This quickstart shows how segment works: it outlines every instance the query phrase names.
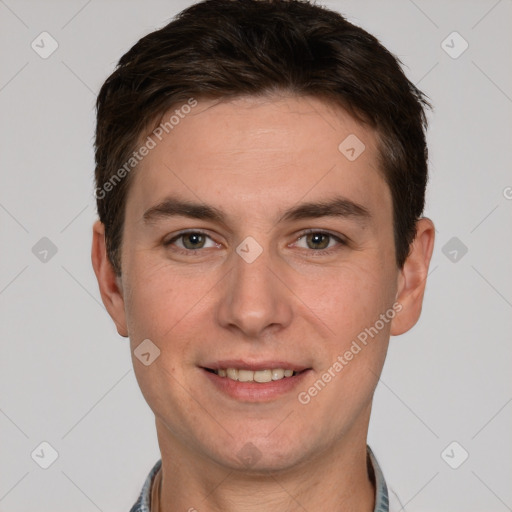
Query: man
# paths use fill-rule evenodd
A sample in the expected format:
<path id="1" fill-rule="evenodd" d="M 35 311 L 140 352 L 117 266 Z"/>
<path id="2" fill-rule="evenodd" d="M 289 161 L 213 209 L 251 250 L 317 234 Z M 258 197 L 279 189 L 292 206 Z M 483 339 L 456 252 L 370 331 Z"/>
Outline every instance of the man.
<path id="1" fill-rule="evenodd" d="M 422 216 L 427 176 L 424 97 L 405 77 L 396 59 L 372 36 L 329 10 L 298 0 L 211 0 L 193 5 L 165 27 L 142 38 L 122 59 L 99 93 L 96 141 L 96 195 L 100 220 L 94 224 L 92 258 L 102 297 L 120 335 L 130 339 L 135 375 L 155 418 L 161 457 L 151 471 L 132 512 L 219 511 L 388 511 L 402 508 L 385 481 L 374 455 L 366 443 L 373 394 L 385 359 L 390 336 L 407 332 L 419 318 L 434 238 L 434 225 Z"/>

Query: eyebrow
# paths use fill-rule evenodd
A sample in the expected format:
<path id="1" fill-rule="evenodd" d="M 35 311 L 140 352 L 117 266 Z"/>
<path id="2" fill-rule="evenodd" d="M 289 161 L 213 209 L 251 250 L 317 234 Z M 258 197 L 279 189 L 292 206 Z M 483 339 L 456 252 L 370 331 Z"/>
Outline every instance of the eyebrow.
<path id="1" fill-rule="evenodd" d="M 372 218 L 370 211 L 362 205 L 342 197 L 336 197 L 332 199 L 323 201 L 303 203 L 289 209 L 282 213 L 277 222 L 292 221 L 325 217 L 332 217 L 351 218 L 360 221 L 366 221 Z M 150 223 L 158 220 L 175 216 L 181 216 L 195 219 L 206 220 L 226 224 L 226 215 L 222 210 L 209 205 L 181 200 L 176 198 L 167 198 L 161 202 L 145 211 L 143 217 L 144 223 Z"/>
<path id="2" fill-rule="evenodd" d="M 371 219 L 371 214 L 368 209 L 361 205 L 345 198 L 341 197 L 336 197 L 330 200 L 317 202 L 304 203 L 288 210 L 280 217 L 279 222 L 325 217 L 331 217 L 352 218 L 361 221 L 366 221 Z"/>
<path id="3" fill-rule="evenodd" d="M 143 220 L 147 223 L 153 222 L 160 219 L 175 216 L 182 216 L 196 219 L 209 220 L 221 223 L 225 223 L 225 216 L 223 212 L 215 207 L 198 203 L 194 203 L 174 198 L 168 198 L 145 211 L 143 215 Z"/>

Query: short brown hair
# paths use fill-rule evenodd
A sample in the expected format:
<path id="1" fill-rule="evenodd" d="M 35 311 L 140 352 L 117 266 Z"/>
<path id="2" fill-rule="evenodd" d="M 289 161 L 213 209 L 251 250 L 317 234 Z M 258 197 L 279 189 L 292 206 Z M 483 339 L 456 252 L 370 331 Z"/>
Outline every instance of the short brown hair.
<path id="1" fill-rule="evenodd" d="M 416 222 L 423 213 L 428 172 L 427 159 L 425 107 L 429 106 L 424 95 L 405 76 L 398 60 L 373 36 L 349 22 L 338 13 L 303 0 L 206 0 L 190 6 L 164 27 L 142 38 L 120 60 L 116 69 L 103 85 L 97 99 L 97 124 L 95 144 L 97 206 L 100 219 L 105 226 L 107 252 L 116 274 L 121 274 L 120 250 L 127 192 L 131 182 L 131 174 L 119 172 L 124 163 L 130 160 L 138 144 L 171 108 L 194 99 L 228 99 L 241 96 L 283 92 L 301 96 L 312 96 L 340 105 L 357 119 L 375 129 L 380 145 L 380 167 L 392 195 L 396 263 L 401 269 L 415 235 Z"/>

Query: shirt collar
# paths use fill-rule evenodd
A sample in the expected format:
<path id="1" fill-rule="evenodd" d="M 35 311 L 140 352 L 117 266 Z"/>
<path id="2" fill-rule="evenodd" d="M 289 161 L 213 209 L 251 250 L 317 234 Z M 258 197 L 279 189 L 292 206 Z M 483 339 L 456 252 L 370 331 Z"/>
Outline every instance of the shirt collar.
<path id="1" fill-rule="evenodd" d="M 387 486 L 381 469 L 369 445 L 367 448 L 368 458 L 373 472 L 376 495 L 374 512 L 389 512 L 389 499 Z M 151 512 L 150 506 L 151 488 L 152 484 L 157 473 L 161 467 L 161 459 L 152 468 L 146 479 L 139 497 L 129 512 Z"/>
<path id="2" fill-rule="evenodd" d="M 161 458 L 152 468 L 144 483 L 142 490 L 138 499 L 129 512 L 150 512 L 150 507 L 151 487 L 155 477 L 161 466 Z"/>
<path id="3" fill-rule="evenodd" d="M 367 447 L 368 457 L 372 467 L 374 476 L 374 483 L 376 491 L 375 504 L 374 512 L 389 512 L 389 503 L 388 488 L 381 469 L 372 451 L 368 445 Z"/>

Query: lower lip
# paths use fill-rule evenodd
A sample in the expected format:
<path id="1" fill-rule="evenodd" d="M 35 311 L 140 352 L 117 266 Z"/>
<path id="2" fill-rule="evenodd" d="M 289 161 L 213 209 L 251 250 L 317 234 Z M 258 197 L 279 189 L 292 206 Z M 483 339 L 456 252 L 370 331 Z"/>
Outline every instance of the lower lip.
<path id="1" fill-rule="evenodd" d="M 270 401 L 290 392 L 298 386 L 304 379 L 310 370 L 305 370 L 295 375 L 278 380 L 265 383 L 235 381 L 227 377 L 221 377 L 202 368 L 203 373 L 209 378 L 216 388 L 225 394 L 239 401 L 252 402 L 263 402 Z"/>

